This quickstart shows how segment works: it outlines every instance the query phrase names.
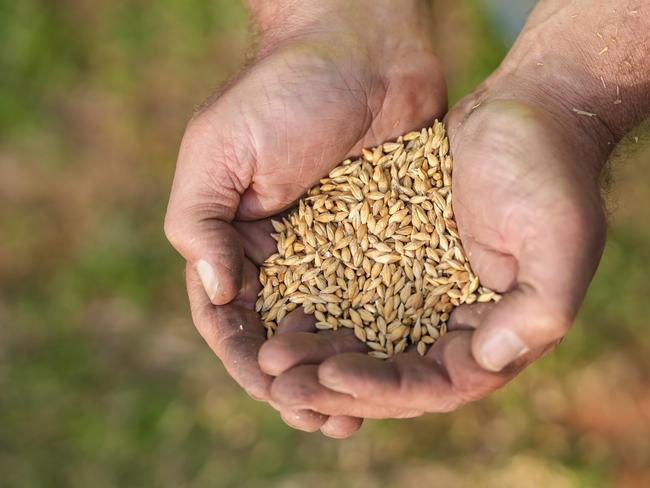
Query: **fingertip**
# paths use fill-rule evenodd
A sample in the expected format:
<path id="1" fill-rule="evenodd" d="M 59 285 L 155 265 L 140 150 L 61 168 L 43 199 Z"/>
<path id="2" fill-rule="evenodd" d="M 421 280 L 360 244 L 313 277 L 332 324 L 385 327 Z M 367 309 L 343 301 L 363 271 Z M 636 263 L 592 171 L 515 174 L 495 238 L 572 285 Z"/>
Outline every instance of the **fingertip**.
<path id="1" fill-rule="evenodd" d="M 327 416 L 308 409 L 286 409 L 280 411 L 280 415 L 283 421 L 290 427 L 300 431 L 312 433 L 316 432 L 329 421 Z"/>
<path id="2" fill-rule="evenodd" d="M 531 351 L 546 347 L 564 336 L 569 329 L 571 321 L 567 312 L 554 310 L 558 305 L 549 301 L 533 286 L 521 282 L 517 288 L 505 294 L 501 300 L 486 313 L 472 338 L 471 351 L 477 363 L 487 371 L 500 372 L 517 360 Z"/>
<path id="3" fill-rule="evenodd" d="M 279 335 L 294 332 L 315 332 L 316 330 L 315 323 L 316 325 L 316 319 L 314 315 L 305 313 L 303 307 L 299 307 L 288 313 L 280 322 L 276 331 L 276 335 Z"/>
<path id="4" fill-rule="evenodd" d="M 292 351 L 288 350 L 287 351 L 286 342 L 279 337 L 274 336 L 262 345 L 258 354 L 258 361 L 262 371 L 272 376 L 278 376 L 291 367 L 291 363 L 289 356 Z"/>
<path id="5" fill-rule="evenodd" d="M 270 374 L 276 376 L 298 365 L 311 364 L 319 364 L 331 357 L 337 356 L 341 353 L 365 350 L 365 345 L 358 340 L 350 330 L 325 331 L 321 333 L 299 332 L 286 332 L 280 335 L 275 335 L 263 345 L 258 358 L 261 369 Z"/>
<path id="6" fill-rule="evenodd" d="M 323 424 L 320 428 L 321 433 L 328 437 L 335 439 L 344 439 L 350 437 L 360 429 L 363 423 L 363 419 L 357 417 L 345 416 L 330 416 Z"/>
<path id="7" fill-rule="evenodd" d="M 314 333 L 300 332 L 294 332 L 274 336 L 263 344 L 258 356 L 261 369 L 271 375 L 277 376 L 297 365 L 304 364 L 313 364 L 318 362 L 322 359 L 322 355 L 327 352 L 328 344 L 325 338 Z"/>

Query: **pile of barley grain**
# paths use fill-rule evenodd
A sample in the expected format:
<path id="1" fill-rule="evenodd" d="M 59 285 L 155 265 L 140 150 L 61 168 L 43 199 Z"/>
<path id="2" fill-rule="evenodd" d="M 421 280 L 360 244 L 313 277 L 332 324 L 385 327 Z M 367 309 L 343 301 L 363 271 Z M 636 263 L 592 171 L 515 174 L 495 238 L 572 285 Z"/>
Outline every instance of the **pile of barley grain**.
<path id="1" fill-rule="evenodd" d="M 273 222 L 278 252 L 269 257 L 261 268 L 260 279 L 263 287 L 256 305 L 270 338 L 286 314 L 301 304 L 306 313 L 315 315 L 317 329 L 351 328 L 358 339 L 366 343 L 375 357 L 388 358 L 414 345 L 421 355 L 446 331 L 446 323 L 453 308 L 461 304 L 497 300 L 499 295 L 480 285 L 466 258 L 453 216 L 451 186 L 452 161 L 443 124 L 437 121 L 432 128 L 406 134 L 397 140 L 363 152 L 362 159 L 344 161 L 306 195 L 292 213 L 280 222 Z"/>

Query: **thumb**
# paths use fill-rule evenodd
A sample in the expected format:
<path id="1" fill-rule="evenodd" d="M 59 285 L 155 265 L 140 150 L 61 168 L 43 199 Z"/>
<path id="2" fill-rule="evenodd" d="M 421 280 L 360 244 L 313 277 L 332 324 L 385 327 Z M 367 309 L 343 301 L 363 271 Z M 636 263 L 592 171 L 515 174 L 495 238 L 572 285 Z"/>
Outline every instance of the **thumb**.
<path id="1" fill-rule="evenodd" d="M 205 114 L 200 114 L 189 123 L 182 142 L 165 221 L 165 233 L 169 241 L 198 273 L 206 293 L 214 305 L 226 304 L 235 298 L 242 284 L 244 256 L 243 248 L 238 234 L 231 224 L 239 204 L 241 194 L 246 188 L 250 179 L 251 158 L 246 137 L 232 134 L 245 134 L 233 127 L 215 126 Z"/>
<path id="2" fill-rule="evenodd" d="M 604 246 L 605 228 L 601 210 L 595 205 L 590 207 L 576 208 L 555 214 L 560 218 L 548 217 L 545 223 L 536 223 L 534 235 L 529 236 L 515 255 L 518 265 L 516 286 L 505 294 L 499 302 L 487 313 L 479 324 L 472 338 L 472 351 L 475 358 L 482 367 L 493 372 L 499 371 L 527 352 L 546 348 L 560 340 L 568 331 L 584 298 L 586 291 L 595 271 Z"/>

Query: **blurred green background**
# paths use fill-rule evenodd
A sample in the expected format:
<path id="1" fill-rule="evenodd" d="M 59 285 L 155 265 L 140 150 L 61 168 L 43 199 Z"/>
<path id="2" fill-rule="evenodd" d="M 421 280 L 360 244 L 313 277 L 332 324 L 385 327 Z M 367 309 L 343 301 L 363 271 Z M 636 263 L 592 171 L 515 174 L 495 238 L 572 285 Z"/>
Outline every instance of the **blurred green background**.
<path id="1" fill-rule="evenodd" d="M 0 0 L 0 487 L 110 487 L 114 486 L 225 487 L 515 487 L 650 486 L 650 286 L 650 153 L 647 133 L 620 150 L 610 200 L 612 226 L 608 249 L 577 324 L 557 352 L 535 364 L 507 388 L 456 413 L 403 421 L 371 421 L 351 440 L 337 441 L 288 429 L 271 409 L 248 398 L 229 378 L 192 327 L 186 302 L 181 261 L 162 236 L 162 222 L 178 144 L 191 110 L 240 68 L 248 48 L 248 18 L 238 0 Z M 492 24 L 490 15 L 475 1 L 436 0 L 436 41 L 446 66 L 453 102 L 469 90 L 495 67 L 507 48 L 506 36 Z"/>

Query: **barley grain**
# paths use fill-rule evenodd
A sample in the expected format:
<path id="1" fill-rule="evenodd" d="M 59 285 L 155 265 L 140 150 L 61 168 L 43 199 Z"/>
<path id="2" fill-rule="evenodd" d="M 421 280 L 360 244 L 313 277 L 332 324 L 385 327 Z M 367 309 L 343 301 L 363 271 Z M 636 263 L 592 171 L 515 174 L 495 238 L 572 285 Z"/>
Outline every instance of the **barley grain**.
<path id="1" fill-rule="evenodd" d="M 262 288 L 255 306 L 267 330 L 267 337 L 271 337 L 286 314 L 301 305 L 306 313 L 315 315 L 317 330 L 335 330 L 342 327 L 351 329 L 357 339 L 368 344 L 370 356 L 388 358 L 414 347 L 418 354 L 425 355 L 427 348 L 446 332 L 449 315 L 455 307 L 466 303 L 498 301 L 501 296 L 481 285 L 465 255 L 454 218 L 452 200 L 452 160 L 443 123 L 436 121 L 433 127 L 411 132 L 391 142 L 363 151 L 360 159 L 347 159 L 335 168 L 301 199 L 296 209 L 280 221 L 272 221 L 277 250 L 261 267 L 259 278 Z M 579 115 L 593 115 L 575 109 Z"/>

